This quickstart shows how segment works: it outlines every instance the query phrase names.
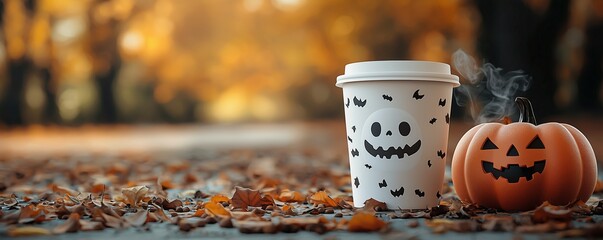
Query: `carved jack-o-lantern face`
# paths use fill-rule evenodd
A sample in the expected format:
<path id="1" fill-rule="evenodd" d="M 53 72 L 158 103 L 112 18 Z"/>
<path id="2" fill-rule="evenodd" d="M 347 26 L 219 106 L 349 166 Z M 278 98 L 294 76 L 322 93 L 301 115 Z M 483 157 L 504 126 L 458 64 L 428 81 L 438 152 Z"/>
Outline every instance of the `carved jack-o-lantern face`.
<path id="1" fill-rule="evenodd" d="M 405 112 L 398 109 L 383 109 L 372 114 L 366 121 L 363 132 L 364 148 L 370 156 L 389 159 L 401 159 L 407 156 L 411 156 L 417 153 L 421 147 L 420 130 L 413 118 Z"/>
<path id="2" fill-rule="evenodd" d="M 496 179 L 502 178 L 506 179 L 508 183 L 517 183 L 522 176 L 528 181 L 532 180 L 536 172 L 542 174 L 545 168 L 546 162 L 544 151 L 545 147 L 538 135 L 536 135 L 525 148 L 523 146 L 519 146 L 520 150 L 512 143 L 505 148 L 501 149 L 487 136 L 481 148 L 485 155 L 501 158 L 501 154 L 504 153 L 503 159 L 490 159 L 486 160 L 486 156 L 482 162 L 482 167 L 485 174 L 490 174 Z M 499 168 L 495 167 L 495 162 L 502 166 Z M 500 154 L 492 153 L 499 150 Z"/>
<path id="3" fill-rule="evenodd" d="M 535 120 L 529 100 L 518 97 L 517 102 L 520 109 L 520 122 L 506 124 L 496 123 L 484 123 L 472 128 L 460 139 L 453 156 L 451 173 L 456 192 L 461 200 L 478 204 L 482 206 L 512 211 L 521 211 L 533 209 L 546 201 L 554 205 L 566 205 L 580 201 L 586 202 L 591 195 L 596 184 L 597 174 L 596 160 L 593 150 L 585 136 L 577 129 L 567 124 L 552 122 L 538 125 Z M 527 116 L 527 121 L 523 122 L 523 116 Z"/>

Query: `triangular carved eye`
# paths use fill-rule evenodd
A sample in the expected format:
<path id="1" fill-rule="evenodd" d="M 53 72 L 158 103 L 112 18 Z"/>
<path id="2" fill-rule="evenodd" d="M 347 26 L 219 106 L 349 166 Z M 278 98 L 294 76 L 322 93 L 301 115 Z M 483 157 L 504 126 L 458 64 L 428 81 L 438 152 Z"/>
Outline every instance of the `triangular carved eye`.
<path id="1" fill-rule="evenodd" d="M 540 136 L 536 136 L 528 145 L 526 148 L 529 149 L 545 149 L 545 147 L 540 138 L 538 137 Z"/>
<path id="2" fill-rule="evenodd" d="M 483 150 L 498 149 L 498 147 L 488 138 L 486 138 L 486 140 L 483 145 L 481 149 Z"/>

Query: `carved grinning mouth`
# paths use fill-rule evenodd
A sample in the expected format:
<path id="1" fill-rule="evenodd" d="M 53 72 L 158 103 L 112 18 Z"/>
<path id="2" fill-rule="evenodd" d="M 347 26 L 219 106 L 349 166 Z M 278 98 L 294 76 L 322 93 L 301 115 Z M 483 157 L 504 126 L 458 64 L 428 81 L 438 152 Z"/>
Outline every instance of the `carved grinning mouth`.
<path id="1" fill-rule="evenodd" d="M 415 154 L 420 148 L 421 144 L 421 140 L 419 140 L 411 146 L 410 146 L 406 144 L 404 148 L 400 147 L 394 148 L 396 147 L 390 147 L 386 150 L 383 149 L 383 147 L 378 147 L 376 150 L 366 139 L 364 143 L 366 149 L 368 153 L 374 157 L 380 156 L 378 157 L 382 158 L 385 157 L 390 160 L 393 155 L 397 155 L 398 158 L 403 158 L 405 153 L 408 156 Z"/>
<path id="2" fill-rule="evenodd" d="M 495 179 L 502 177 L 508 181 L 508 183 L 517 183 L 521 177 L 525 177 L 527 181 L 532 180 L 534 173 L 542 173 L 545 167 L 546 160 L 538 160 L 540 161 L 535 161 L 533 166 L 529 167 L 520 167 L 519 164 L 508 164 L 507 167 L 502 167 L 500 170 L 495 168 L 493 163 L 486 161 L 482 161 L 482 166 L 485 173 L 491 173 Z"/>

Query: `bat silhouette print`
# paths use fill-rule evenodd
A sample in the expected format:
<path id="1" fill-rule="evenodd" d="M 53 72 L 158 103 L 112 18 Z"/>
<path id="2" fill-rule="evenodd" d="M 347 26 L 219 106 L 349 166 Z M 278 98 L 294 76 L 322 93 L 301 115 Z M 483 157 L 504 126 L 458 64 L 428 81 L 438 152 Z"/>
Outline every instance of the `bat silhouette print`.
<path id="1" fill-rule="evenodd" d="M 445 117 L 445 120 L 448 125 L 450 121 L 450 117 L 448 113 L 447 113 Z"/>
<path id="2" fill-rule="evenodd" d="M 357 188 L 358 188 L 360 184 L 359 181 L 358 177 L 355 177 L 354 180 L 354 184 L 356 187 Z"/>
<path id="3" fill-rule="evenodd" d="M 419 189 L 416 189 L 415 192 L 416 195 L 420 197 L 424 197 L 425 195 L 426 194 Z"/>
<path id="4" fill-rule="evenodd" d="M 441 197 L 441 193 L 440 195 L 439 191 L 436 192 L 436 197 L 439 199 Z"/>
<path id="5" fill-rule="evenodd" d="M 445 158 L 446 154 L 441 150 L 438 150 L 437 152 L 437 156 L 441 157 L 442 159 Z"/>
<path id="6" fill-rule="evenodd" d="M 380 188 L 387 187 L 387 184 L 384 178 L 382 182 L 383 183 L 378 183 L 378 184 Z"/>
<path id="7" fill-rule="evenodd" d="M 347 99 L 347 103 L 345 104 L 346 108 L 349 108 L 350 103 L 350 99 L 348 97 Z"/>
<path id="8" fill-rule="evenodd" d="M 417 100 L 418 100 L 422 99 L 425 95 L 424 94 L 422 95 L 419 94 L 419 90 L 421 89 L 418 89 L 414 92 L 413 97 L 414 98 Z"/>
<path id="9" fill-rule="evenodd" d="M 353 133 L 354 132 L 356 131 L 356 127 L 354 126 L 352 126 Z"/>
<path id="10" fill-rule="evenodd" d="M 372 167 L 371 165 L 367 164 L 364 165 L 364 166 L 369 169 L 373 168 Z"/>
<path id="11" fill-rule="evenodd" d="M 359 156 L 359 151 L 356 149 L 352 149 L 351 152 L 352 156 L 354 157 Z"/>
<path id="12" fill-rule="evenodd" d="M 427 165 L 428 163 L 428 167 L 431 167 L 432 165 L 431 160 L 428 160 Z"/>
<path id="13" fill-rule="evenodd" d="M 382 95 L 383 99 L 390 101 L 390 102 L 394 100 L 393 99 L 391 96 L 387 95 L 383 94 L 385 95 Z"/>
<path id="14" fill-rule="evenodd" d="M 366 98 L 364 101 L 355 97 L 354 96 L 353 101 L 354 105 L 360 107 L 364 107 L 366 104 L 366 100 L 367 102 Z"/>
<path id="15" fill-rule="evenodd" d="M 347 137 L 349 142 L 352 143 L 353 143 L 353 141 L 348 135 Z"/>
<path id="16" fill-rule="evenodd" d="M 399 187 L 401 188 L 397 190 L 390 190 L 391 195 L 395 197 L 399 197 L 403 195 L 404 193 L 404 189 L 403 187 Z"/>
<path id="17" fill-rule="evenodd" d="M 432 118 L 429 122 L 430 124 L 434 124 L 437 120 L 436 118 Z"/>
<path id="18" fill-rule="evenodd" d="M 439 99 L 439 101 L 438 105 L 442 107 L 444 107 L 446 104 L 446 99 Z"/>

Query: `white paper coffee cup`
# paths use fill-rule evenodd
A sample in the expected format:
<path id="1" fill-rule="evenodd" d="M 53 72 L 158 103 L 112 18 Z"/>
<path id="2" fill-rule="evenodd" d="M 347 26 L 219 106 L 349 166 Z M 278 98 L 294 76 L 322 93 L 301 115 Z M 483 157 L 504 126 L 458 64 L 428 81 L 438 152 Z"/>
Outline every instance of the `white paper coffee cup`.
<path id="1" fill-rule="evenodd" d="M 446 161 L 452 92 L 453 87 L 459 86 L 458 76 L 451 75 L 449 64 L 424 61 L 371 61 L 346 64 L 344 75 L 338 76 L 336 86 L 343 88 L 343 94 L 354 204 L 355 207 L 362 207 L 365 201 L 372 198 L 386 203 L 389 209 L 423 209 L 435 206 L 439 203 L 440 191 L 444 178 Z"/>

